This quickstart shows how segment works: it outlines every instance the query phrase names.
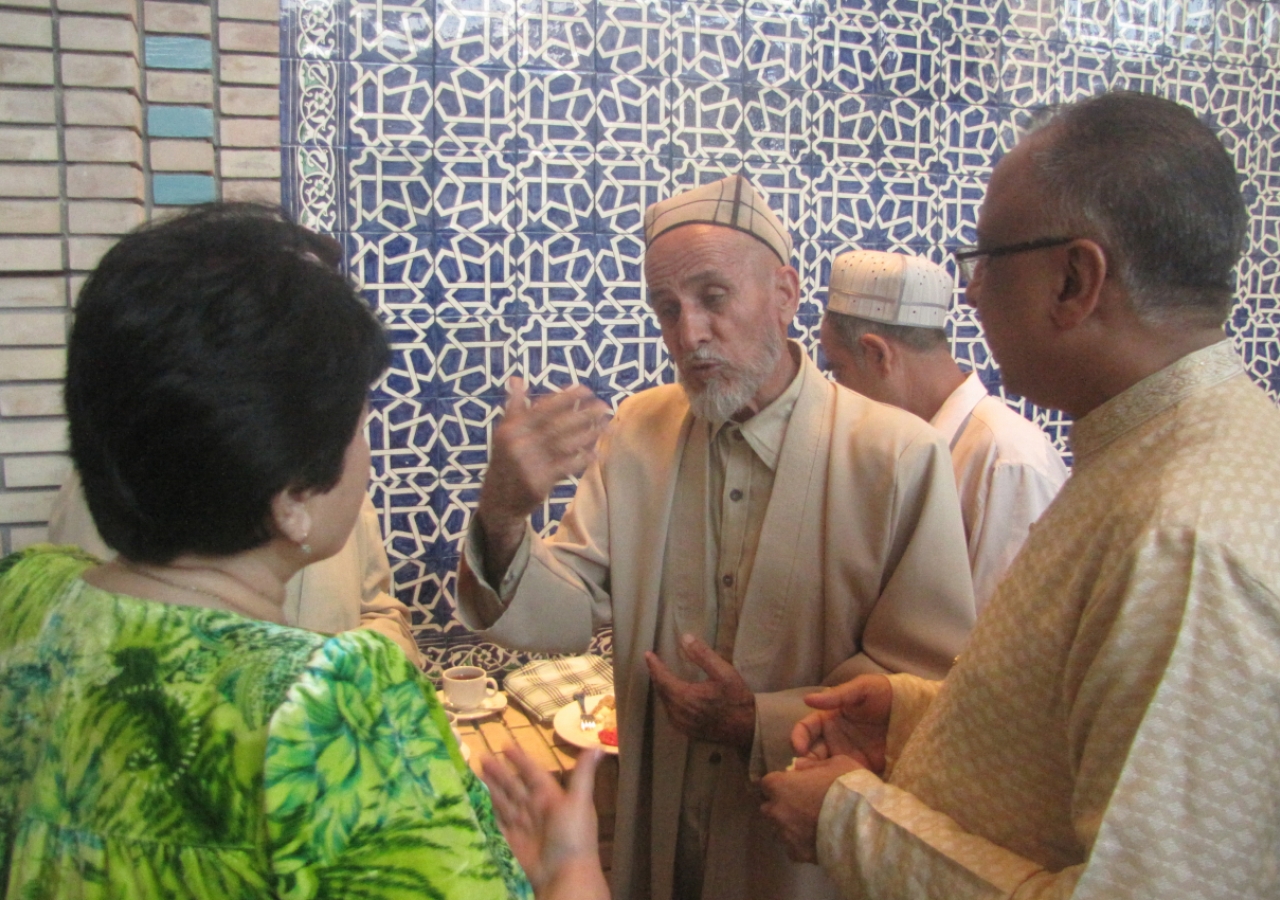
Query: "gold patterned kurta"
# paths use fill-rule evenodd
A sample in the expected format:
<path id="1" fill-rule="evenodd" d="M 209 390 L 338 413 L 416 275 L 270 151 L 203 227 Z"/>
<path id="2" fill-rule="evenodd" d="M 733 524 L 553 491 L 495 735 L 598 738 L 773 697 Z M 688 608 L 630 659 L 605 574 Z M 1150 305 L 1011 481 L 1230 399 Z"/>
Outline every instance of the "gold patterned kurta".
<path id="1" fill-rule="evenodd" d="M 1242 900 L 1280 897 L 1280 471 L 1280 412 L 1245 376 L 1228 341 L 1187 356 L 1109 401 L 1075 424 L 1075 473 L 1038 524 L 978 623 L 968 648 L 942 685 L 896 675 L 888 785 L 864 770 L 843 777 L 827 794 L 819 824 L 818 857 L 850 897 L 885 898 L 1182 898 Z"/>

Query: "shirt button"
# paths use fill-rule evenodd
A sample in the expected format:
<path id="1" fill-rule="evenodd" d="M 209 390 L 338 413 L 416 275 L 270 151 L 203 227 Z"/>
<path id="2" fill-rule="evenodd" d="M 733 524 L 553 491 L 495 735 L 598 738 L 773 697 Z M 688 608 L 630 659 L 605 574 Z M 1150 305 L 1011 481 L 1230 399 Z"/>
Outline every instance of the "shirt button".
<path id="1" fill-rule="evenodd" d="M 743 492 L 739 489 L 733 489 L 730 493 L 730 499 L 735 502 L 741 500 L 743 496 Z"/>
<path id="2" fill-rule="evenodd" d="M 722 578 L 722 583 L 727 587 L 732 587 L 734 583 L 734 576 L 731 574 L 725 574 Z"/>
<path id="3" fill-rule="evenodd" d="M 718 764 L 721 762 L 722 758 L 720 751 L 713 751 L 709 757 L 709 762 L 713 764 Z"/>

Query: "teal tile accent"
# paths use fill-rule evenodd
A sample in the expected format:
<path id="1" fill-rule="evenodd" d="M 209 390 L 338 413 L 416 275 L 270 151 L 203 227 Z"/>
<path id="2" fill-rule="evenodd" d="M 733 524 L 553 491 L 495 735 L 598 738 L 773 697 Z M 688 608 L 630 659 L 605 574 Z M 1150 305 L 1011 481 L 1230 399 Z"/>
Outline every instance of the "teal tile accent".
<path id="1" fill-rule="evenodd" d="M 145 41 L 145 63 L 148 68 L 157 69 L 209 70 L 212 66 L 212 55 L 211 40 L 204 38 L 164 36 L 146 36 Z"/>
<path id="2" fill-rule="evenodd" d="M 147 111 L 147 134 L 152 137 L 195 138 L 212 138 L 214 129 L 212 110 L 206 107 L 188 106 L 150 106 Z"/>
<path id="3" fill-rule="evenodd" d="M 153 203 L 160 206 L 183 206 L 215 201 L 216 197 L 216 186 L 213 176 L 192 174 L 154 174 L 152 180 Z"/>

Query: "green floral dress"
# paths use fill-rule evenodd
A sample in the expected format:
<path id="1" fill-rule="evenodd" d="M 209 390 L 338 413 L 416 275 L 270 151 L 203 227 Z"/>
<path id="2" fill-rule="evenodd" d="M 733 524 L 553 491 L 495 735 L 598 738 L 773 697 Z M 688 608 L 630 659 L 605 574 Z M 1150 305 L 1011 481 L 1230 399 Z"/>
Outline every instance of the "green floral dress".
<path id="1" fill-rule="evenodd" d="M 0 893 L 5 898 L 349 898 L 529 898 L 533 893 L 495 825 L 487 791 L 464 763 L 432 688 L 389 640 L 363 630 L 330 637 L 210 610 L 165 605 L 100 591 L 78 577 L 97 561 L 73 549 L 40 547 L 0 560 Z"/>

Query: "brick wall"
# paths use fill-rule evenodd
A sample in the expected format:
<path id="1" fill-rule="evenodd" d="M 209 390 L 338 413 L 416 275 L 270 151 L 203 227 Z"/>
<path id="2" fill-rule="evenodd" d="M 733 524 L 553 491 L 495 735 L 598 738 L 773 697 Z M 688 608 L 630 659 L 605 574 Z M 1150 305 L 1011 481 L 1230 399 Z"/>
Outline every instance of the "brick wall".
<path id="1" fill-rule="evenodd" d="M 66 336 L 77 292 L 87 272 L 119 236 L 153 216 L 217 198 L 280 201 L 279 6 L 277 0 L 215 0 L 211 3 L 138 0 L 0 0 L 0 553 L 45 539 L 49 508 L 69 465 L 61 395 Z"/>

